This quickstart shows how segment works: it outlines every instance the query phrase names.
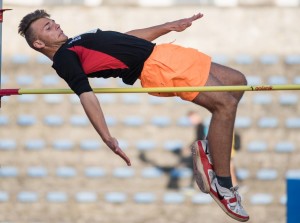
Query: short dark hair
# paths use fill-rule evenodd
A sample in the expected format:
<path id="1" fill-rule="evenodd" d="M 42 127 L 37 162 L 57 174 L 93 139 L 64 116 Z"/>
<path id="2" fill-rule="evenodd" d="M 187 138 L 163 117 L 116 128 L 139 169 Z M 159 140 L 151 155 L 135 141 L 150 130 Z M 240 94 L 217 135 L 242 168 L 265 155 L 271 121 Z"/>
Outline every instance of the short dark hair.
<path id="1" fill-rule="evenodd" d="M 44 10 L 35 10 L 34 12 L 30 13 L 23 17 L 23 18 L 20 22 L 18 29 L 18 33 L 25 38 L 30 47 L 34 48 L 33 45 L 33 43 L 35 39 L 35 35 L 34 31 L 30 27 L 33 22 L 41 18 L 50 18 L 50 14 L 49 14 Z"/>

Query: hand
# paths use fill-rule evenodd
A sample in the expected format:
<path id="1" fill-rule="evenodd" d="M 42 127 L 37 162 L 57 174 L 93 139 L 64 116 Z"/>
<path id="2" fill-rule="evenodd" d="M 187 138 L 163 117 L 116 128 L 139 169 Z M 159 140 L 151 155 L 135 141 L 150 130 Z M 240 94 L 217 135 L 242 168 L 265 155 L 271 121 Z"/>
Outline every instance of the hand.
<path id="1" fill-rule="evenodd" d="M 203 14 L 199 13 L 195 15 L 194 15 L 191 17 L 183 19 L 178 20 L 171 22 L 166 23 L 166 25 L 170 31 L 182 32 L 183 31 L 187 28 L 191 26 L 193 21 L 197 20 L 203 17 Z"/>
<path id="2" fill-rule="evenodd" d="M 106 141 L 107 146 L 116 154 L 122 158 L 127 164 L 129 166 L 131 166 L 131 164 L 130 160 L 122 150 L 119 146 L 118 143 L 118 142 L 115 138 L 111 138 L 107 143 Z"/>

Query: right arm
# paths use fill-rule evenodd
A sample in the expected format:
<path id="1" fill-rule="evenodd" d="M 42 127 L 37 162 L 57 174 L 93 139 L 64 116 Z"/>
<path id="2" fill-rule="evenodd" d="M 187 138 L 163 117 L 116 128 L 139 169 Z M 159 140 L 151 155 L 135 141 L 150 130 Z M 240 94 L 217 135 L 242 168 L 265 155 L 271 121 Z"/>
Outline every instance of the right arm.
<path id="1" fill-rule="evenodd" d="M 94 127 L 97 132 L 100 136 L 105 144 L 115 153 L 121 157 L 127 164 L 129 167 L 131 164 L 129 159 L 126 155 L 121 149 L 118 144 L 117 140 L 111 136 L 106 123 L 105 118 L 103 113 L 99 102 L 96 96 L 93 92 L 85 92 L 81 94 L 80 95 L 80 100 L 83 107 L 90 121 Z"/>
<path id="2" fill-rule="evenodd" d="M 60 57 L 55 60 L 54 67 L 59 75 L 61 77 L 65 80 L 73 91 L 79 96 L 80 100 L 85 112 L 93 126 L 103 141 L 111 150 L 122 158 L 127 164 L 127 165 L 131 165 L 129 159 L 121 149 L 118 145 L 118 141 L 113 137 L 111 136 L 104 117 L 100 104 L 91 87 L 89 83 L 88 79 L 81 66 L 76 55 L 73 52 L 65 50 L 63 54 L 60 54 Z"/>

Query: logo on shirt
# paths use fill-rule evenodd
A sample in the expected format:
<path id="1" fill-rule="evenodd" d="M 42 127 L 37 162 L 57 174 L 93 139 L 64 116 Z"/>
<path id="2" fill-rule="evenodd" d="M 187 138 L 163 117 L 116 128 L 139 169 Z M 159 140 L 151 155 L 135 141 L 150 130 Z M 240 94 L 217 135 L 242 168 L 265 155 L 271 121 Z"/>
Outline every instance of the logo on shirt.
<path id="1" fill-rule="evenodd" d="M 75 42 L 76 41 L 80 40 L 81 39 L 81 35 L 75 37 L 67 44 L 71 44 Z"/>
<path id="2" fill-rule="evenodd" d="M 85 34 L 96 33 L 98 29 L 95 29 L 91 30 L 81 34 L 74 37 L 73 38 L 68 44 L 71 44 L 81 39 L 81 35 Z"/>
<path id="3" fill-rule="evenodd" d="M 98 29 L 94 29 L 89 31 L 88 31 L 83 34 L 92 33 L 96 33 Z"/>

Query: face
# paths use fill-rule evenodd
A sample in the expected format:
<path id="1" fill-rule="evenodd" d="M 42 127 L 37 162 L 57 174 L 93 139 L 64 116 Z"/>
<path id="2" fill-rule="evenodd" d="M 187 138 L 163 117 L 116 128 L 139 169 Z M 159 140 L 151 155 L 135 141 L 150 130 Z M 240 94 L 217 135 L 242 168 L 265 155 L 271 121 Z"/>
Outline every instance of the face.
<path id="1" fill-rule="evenodd" d="M 59 24 L 55 23 L 55 21 L 51 19 L 47 18 L 42 18 L 35 21 L 31 24 L 31 27 L 34 31 L 37 39 L 34 43 L 35 47 L 39 48 L 48 47 L 52 47 L 58 45 L 60 45 L 65 42 L 68 38 L 63 32 L 61 29 Z"/>

